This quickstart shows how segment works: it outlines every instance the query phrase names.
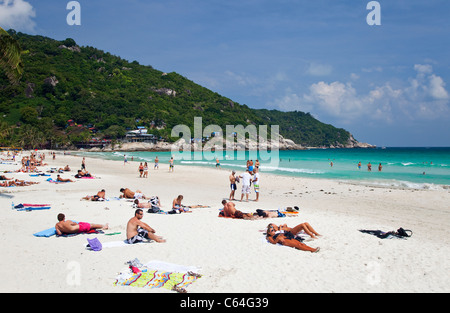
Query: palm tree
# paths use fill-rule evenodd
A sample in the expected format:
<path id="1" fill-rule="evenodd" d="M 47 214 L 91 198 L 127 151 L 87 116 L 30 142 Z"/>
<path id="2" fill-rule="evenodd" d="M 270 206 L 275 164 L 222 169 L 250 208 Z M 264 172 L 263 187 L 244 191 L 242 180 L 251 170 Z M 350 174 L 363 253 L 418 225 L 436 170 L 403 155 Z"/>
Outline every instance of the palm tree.
<path id="1" fill-rule="evenodd" d="M 16 84 L 19 82 L 23 72 L 23 64 L 21 58 L 21 49 L 18 42 L 12 37 L 4 29 L 0 27 L 0 66 L 5 72 L 5 73 L 12 84 Z"/>

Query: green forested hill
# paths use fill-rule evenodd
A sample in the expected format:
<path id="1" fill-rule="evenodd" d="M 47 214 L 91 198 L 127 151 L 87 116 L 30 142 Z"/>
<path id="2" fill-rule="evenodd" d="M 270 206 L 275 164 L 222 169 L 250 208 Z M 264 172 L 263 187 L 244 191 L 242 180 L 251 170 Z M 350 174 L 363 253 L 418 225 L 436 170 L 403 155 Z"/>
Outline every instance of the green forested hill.
<path id="1" fill-rule="evenodd" d="M 9 34 L 19 42 L 22 51 L 23 75 L 18 84 L 11 84 L 4 72 L 0 68 L 0 145 L 18 145 L 29 148 L 51 148 L 72 145 L 95 137 L 114 139 L 122 137 L 127 129 L 133 129 L 137 126 L 146 126 L 156 135 L 171 140 L 170 136 L 171 128 L 180 123 L 193 127 L 194 116 L 202 116 L 204 125 L 217 124 L 225 130 L 225 125 L 269 125 L 280 125 L 280 134 L 302 145 L 313 146 L 345 144 L 350 137 L 349 132 L 320 122 L 307 113 L 297 112 L 282 112 L 274 110 L 256 110 L 240 104 L 203 87 L 176 73 L 164 73 L 149 66 L 140 65 L 137 61 L 130 62 L 119 57 L 92 47 L 78 47 L 72 38 L 60 41 L 41 36 L 33 36 L 9 30 Z M 72 120 L 78 125 L 68 126 L 67 120 Z"/>

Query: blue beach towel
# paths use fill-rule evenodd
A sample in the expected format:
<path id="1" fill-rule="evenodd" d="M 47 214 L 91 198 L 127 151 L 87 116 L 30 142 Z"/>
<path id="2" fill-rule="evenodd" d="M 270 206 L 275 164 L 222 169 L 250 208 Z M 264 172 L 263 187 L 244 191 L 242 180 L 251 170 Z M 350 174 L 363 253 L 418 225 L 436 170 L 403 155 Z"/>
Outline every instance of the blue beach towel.
<path id="1" fill-rule="evenodd" d="M 50 237 L 56 235 L 56 228 L 54 227 L 32 234 L 36 237 Z"/>

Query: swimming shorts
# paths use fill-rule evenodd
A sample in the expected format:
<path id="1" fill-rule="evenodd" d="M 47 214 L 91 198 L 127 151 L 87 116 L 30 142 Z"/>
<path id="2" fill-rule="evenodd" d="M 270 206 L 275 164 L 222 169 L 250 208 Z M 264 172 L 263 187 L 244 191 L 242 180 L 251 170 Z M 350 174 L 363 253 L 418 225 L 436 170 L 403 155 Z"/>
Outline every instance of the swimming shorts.
<path id="1" fill-rule="evenodd" d="M 143 239 L 149 239 L 148 235 L 148 231 L 142 228 L 139 228 L 138 230 L 138 234 L 134 236 L 131 238 L 127 239 L 127 242 L 130 244 L 140 243 L 141 242 L 145 240 Z"/>
<path id="2" fill-rule="evenodd" d="M 143 195 L 144 194 L 140 193 L 136 192 L 134 195 L 134 199 L 142 199 Z"/>
<path id="3" fill-rule="evenodd" d="M 230 187 L 232 191 L 237 190 L 237 187 L 235 183 L 231 184 L 230 183 Z"/>
<path id="4" fill-rule="evenodd" d="M 87 232 L 91 229 L 91 225 L 88 223 L 80 222 L 78 223 L 79 227 L 79 233 Z"/>
<path id="5" fill-rule="evenodd" d="M 259 191 L 259 183 L 258 185 L 254 184 L 254 189 L 257 194 Z"/>
<path id="6" fill-rule="evenodd" d="M 250 194 L 250 186 L 246 185 L 243 185 L 242 188 L 242 193 L 246 194 Z"/>

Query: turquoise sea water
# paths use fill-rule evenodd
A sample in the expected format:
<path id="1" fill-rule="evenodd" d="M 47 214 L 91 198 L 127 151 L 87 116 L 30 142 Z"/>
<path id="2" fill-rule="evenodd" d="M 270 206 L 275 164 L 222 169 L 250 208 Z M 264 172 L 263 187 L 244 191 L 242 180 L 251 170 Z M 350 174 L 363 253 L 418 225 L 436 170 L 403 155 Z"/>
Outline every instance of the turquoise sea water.
<path id="1" fill-rule="evenodd" d="M 259 159 L 261 164 L 260 169 L 261 174 L 266 173 L 281 175 L 330 179 L 383 186 L 414 188 L 438 188 L 442 185 L 450 186 L 450 148 L 389 148 L 365 149 L 320 149 L 285 151 L 271 151 L 259 154 L 255 151 L 223 151 L 204 153 L 191 153 L 175 154 L 175 165 L 180 164 L 204 167 L 215 167 L 215 157 L 219 158 L 222 169 L 236 170 L 238 173 L 246 168 L 246 159 Z M 116 160 L 123 160 L 126 153 L 129 162 L 133 158 L 136 162 L 147 161 L 151 170 L 153 167 L 154 159 L 157 155 L 161 163 L 159 168 L 165 168 L 172 154 L 171 152 L 92 152 L 86 154 L 93 157 Z M 372 171 L 368 172 L 367 165 L 370 161 L 372 165 Z M 382 163 L 382 172 L 378 171 L 378 164 Z M 359 161 L 362 165 L 360 169 L 357 167 Z"/>

